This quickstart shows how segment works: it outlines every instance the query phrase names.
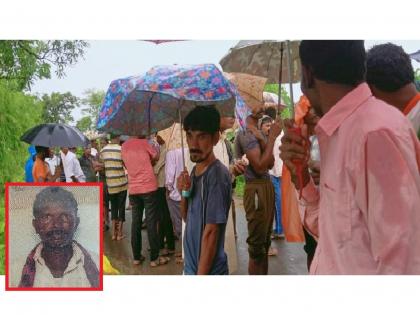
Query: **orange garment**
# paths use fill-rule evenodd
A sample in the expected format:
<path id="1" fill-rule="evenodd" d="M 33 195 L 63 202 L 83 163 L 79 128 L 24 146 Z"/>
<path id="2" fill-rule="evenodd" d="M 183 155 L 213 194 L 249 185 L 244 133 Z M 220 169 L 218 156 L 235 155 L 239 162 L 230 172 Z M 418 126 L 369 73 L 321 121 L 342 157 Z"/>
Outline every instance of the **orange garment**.
<path id="1" fill-rule="evenodd" d="M 282 174 L 282 183 L 281 187 L 282 193 L 282 223 L 284 230 L 285 237 L 288 242 L 305 242 L 302 224 L 299 211 L 295 188 L 291 180 L 291 174 L 285 165 L 283 165 Z M 295 107 L 295 123 L 300 127 L 303 123 L 303 119 L 309 110 L 310 106 L 309 100 L 304 96 L 302 96 Z"/>
<path id="2" fill-rule="evenodd" d="M 409 102 L 404 109 L 403 112 L 404 115 L 408 115 L 410 112 L 417 104 L 420 100 L 420 93 L 417 93 Z"/>
<path id="3" fill-rule="evenodd" d="M 37 157 L 34 163 L 32 172 L 33 176 L 34 182 L 39 182 L 39 181 L 40 176 L 43 180 L 45 182 L 47 178 L 48 168 L 46 162 Z"/>

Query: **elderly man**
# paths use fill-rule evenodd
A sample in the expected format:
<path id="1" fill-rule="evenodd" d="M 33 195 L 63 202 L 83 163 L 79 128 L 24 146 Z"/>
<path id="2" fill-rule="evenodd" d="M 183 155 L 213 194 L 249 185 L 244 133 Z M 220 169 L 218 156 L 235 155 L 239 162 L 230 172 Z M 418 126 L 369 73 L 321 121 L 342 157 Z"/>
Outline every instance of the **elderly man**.
<path id="1" fill-rule="evenodd" d="M 19 287 L 99 287 L 98 257 L 90 253 L 80 244 L 73 239 L 80 222 L 78 215 L 78 205 L 72 193 L 60 187 L 47 187 L 37 194 L 33 207 L 33 219 L 32 224 L 41 241 L 30 253 L 23 268 L 21 279 Z"/>

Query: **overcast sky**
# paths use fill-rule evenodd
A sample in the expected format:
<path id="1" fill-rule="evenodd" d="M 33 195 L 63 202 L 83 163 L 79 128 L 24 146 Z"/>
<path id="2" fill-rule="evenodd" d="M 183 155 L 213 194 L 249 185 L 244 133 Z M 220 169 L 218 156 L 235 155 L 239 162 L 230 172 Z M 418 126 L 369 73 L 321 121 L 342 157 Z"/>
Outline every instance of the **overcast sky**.
<path id="1" fill-rule="evenodd" d="M 52 79 L 37 81 L 32 88 L 32 93 L 70 92 L 75 95 L 81 97 L 84 91 L 92 88 L 106 91 L 111 81 L 115 79 L 143 73 L 156 65 L 218 63 L 223 56 L 236 44 L 237 40 L 231 40 L 211 41 L 213 40 L 171 42 L 158 45 L 149 42 L 139 41 L 90 41 L 90 46 L 86 52 L 85 58 L 72 67 L 66 69 L 66 77 L 59 79 L 53 75 Z M 402 46 L 408 54 L 420 50 L 420 41 L 391 41 Z M 367 49 L 376 44 L 389 41 L 366 41 L 365 45 Z M 295 99 L 301 95 L 298 83 L 294 87 Z M 80 110 L 75 110 L 74 114 L 75 122 L 81 118 Z M 414 68 L 420 68 L 420 64 L 413 61 Z"/>

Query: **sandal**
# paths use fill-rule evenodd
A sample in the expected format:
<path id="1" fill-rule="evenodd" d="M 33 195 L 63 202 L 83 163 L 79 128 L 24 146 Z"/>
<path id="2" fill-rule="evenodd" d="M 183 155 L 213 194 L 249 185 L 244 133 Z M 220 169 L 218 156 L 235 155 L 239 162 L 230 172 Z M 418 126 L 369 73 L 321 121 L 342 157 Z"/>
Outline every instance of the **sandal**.
<path id="1" fill-rule="evenodd" d="M 184 263 L 184 259 L 181 257 L 177 257 L 175 260 L 176 264 L 183 264 Z"/>
<path id="2" fill-rule="evenodd" d="M 133 263 L 135 265 L 140 265 L 145 259 L 146 258 L 142 255 L 141 255 L 139 260 L 134 260 Z"/>
<path id="3" fill-rule="evenodd" d="M 270 247 L 268 251 L 268 256 L 276 256 L 278 253 L 277 249 Z"/>
<path id="4" fill-rule="evenodd" d="M 159 258 L 155 260 L 150 262 L 150 267 L 158 267 L 158 266 L 167 264 L 170 260 L 170 258 L 168 257 L 164 257 L 160 256 Z"/>

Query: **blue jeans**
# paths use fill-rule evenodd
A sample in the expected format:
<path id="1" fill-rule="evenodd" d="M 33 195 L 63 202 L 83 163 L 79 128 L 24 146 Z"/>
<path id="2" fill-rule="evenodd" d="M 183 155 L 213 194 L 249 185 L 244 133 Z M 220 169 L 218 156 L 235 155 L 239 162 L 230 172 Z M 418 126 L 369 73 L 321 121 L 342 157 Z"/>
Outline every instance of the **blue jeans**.
<path id="1" fill-rule="evenodd" d="M 271 180 L 274 187 L 275 195 L 275 222 L 274 233 L 277 234 L 282 234 L 283 232 L 282 222 L 281 209 L 281 177 L 276 177 L 272 175 L 270 175 Z"/>

